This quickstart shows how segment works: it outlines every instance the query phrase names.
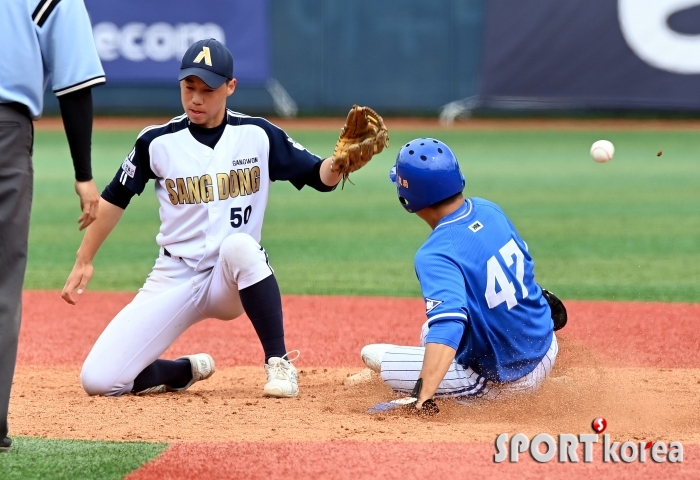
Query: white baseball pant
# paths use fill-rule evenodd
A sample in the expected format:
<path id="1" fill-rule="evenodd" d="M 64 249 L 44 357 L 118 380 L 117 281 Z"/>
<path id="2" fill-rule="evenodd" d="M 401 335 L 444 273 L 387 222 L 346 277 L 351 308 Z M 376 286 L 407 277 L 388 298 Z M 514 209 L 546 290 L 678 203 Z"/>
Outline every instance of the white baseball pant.
<path id="1" fill-rule="evenodd" d="M 478 399 L 487 400 L 503 399 L 515 395 L 533 393 L 539 389 L 553 368 L 558 351 L 558 343 L 554 333 L 551 344 L 546 354 L 532 372 L 514 381 L 502 383 L 490 381 L 478 374 L 468 367 L 459 364 L 454 361 L 435 394 L 435 398 L 456 398 L 459 403 L 470 403 Z M 425 353 L 425 342 L 428 331 L 428 321 L 422 327 L 420 347 L 394 346 L 385 352 L 381 364 L 381 377 L 394 391 L 405 393 L 411 393 L 419 376 L 422 366 Z"/>
<path id="2" fill-rule="evenodd" d="M 129 393 L 133 387 L 133 381 L 141 371 L 161 356 L 174 341 L 189 327 L 206 318 L 225 320 L 235 319 L 244 313 L 238 291 L 262 281 L 273 273 L 264 250 L 250 235 L 236 232 L 224 239 L 220 248 L 219 257 L 214 267 L 205 271 L 197 272 L 178 257 L 167 257 L 162 251 L 146 281 L 135 298 L 109 323 L 96 342 L 84 363 L 81 374 L 81 380 L 84 390 L 90 395 L 104 395 L 115 396 Z"/>

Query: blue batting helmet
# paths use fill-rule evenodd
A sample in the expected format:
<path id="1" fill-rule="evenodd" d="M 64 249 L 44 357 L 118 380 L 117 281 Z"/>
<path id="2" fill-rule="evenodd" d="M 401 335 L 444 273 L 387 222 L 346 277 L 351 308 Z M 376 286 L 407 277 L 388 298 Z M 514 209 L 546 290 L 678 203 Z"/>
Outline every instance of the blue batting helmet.
<path id="1" fill-rule="evenodd" d="M 447 198 L 461 192 L 465 188 L 466 180 L 460 170 L 456 157 L 448 146 L 442 142 L 431 138 L 420 138 L 411 141 L 404 145 L 398 153 L 395 166 L 391 169 L 389 177 L 397 187 L 397 192 L 400 202 L 407 211 L 413 213 Z"/>

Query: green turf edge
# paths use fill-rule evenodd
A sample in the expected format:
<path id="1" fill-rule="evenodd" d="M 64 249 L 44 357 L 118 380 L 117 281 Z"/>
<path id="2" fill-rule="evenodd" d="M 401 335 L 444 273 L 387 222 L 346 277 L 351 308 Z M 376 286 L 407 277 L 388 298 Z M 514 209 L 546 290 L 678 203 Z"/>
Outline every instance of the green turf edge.
<path id="1" fill-rule="evenodd" d="M 69 479 L 73 480 L 84 479 L 120 479 L 157 457 L 167 448 L 168 444 L 164 443 L 132 442 L 113 442 L 39 438 L 29 437 L 14 437 L 12 449 L 7 452 L 0 453 L 0 476 L 3 480 L 58 479 Z"/>

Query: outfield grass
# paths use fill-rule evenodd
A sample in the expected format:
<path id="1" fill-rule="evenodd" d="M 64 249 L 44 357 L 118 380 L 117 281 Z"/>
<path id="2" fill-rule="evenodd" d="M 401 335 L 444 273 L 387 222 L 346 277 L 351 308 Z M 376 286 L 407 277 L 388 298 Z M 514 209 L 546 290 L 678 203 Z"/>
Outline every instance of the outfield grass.
<path id="1" fill-rule="evenodd" d="M 96 442 L 76 440 L 67 440 L 21 437 L 14 439 L 13 448 L 8 452 L 0 453 L 0 477 L 4 480 L 64 479 L 75 480 L 102 479 L 100 480 L 120 479 L 159 455 L 164 451 L 167 445 L 162 443 L 128 442 Z"/>
<path id="2" fill-rule="evenodd" d="M 401 144 L 417 136 L 436 136 L 452 146 L 467 177 L 466 195 L 484 197 L 501 205 L 529 245 L 536 263 L 536 278 L 543 285 L 565 298 L 629 300 L 700 301 L 700 135 L 690 132 L 587 132 L 517 131 L 471 132 L 464 131 L 391 132 L 391 148 L 351 177 L 355 184 L 325 195 L 306 188 L 299 193 L 288 183 L 273 184 L 262 238 L 284 293 L 420 296 L 413 269 L 413 254 L 429 234 L 429 228 L 417 217 L 404 212 L 386 175 Z M 60 289 L 70 269 L 82 235 L 75 227 L 78 211 L 67 145 L 62 133 L 39 131 L 35 147 L 36 179 L 26 289 Z M 159 224 L 157 204 L 151 187 L 130 205 L 123 219 L 98 256 L 92 289 L 135 290 L 142 284 L 158 252 L 154 240 Z M 133 144 L 136 132 L 97 132 L 94 137 L 95 176 L 100 188 L 108 182 Z M 338 135 L 334 132 L 291 131 L 295 139 L 322 156 L 329 154 Z M 591 143 L 600 138 L 610 139 L 617 147 L 616 159 L 606 165 L 595 164 L 587 154 Z"/>

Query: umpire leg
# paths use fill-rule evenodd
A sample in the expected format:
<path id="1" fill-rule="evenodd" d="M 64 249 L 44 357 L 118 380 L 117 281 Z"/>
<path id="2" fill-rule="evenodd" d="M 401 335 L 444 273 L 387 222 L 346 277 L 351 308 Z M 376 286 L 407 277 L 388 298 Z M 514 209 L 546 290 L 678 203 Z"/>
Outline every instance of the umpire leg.
<path id="1" fill-rule="evenodd" d="M 29 223 L 32 195 L 32 183 L 33 173 L 31 156 L 33 140 L 33 127 L 29 116 L 19 108 L 0 103 L 0 441 L 7 436 L 8 430 L 7 420 L 10 394 L 15 366 L 20 325 L 21 305 L 21 296 L 26 266 Z"/>

